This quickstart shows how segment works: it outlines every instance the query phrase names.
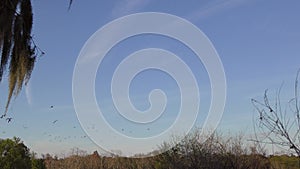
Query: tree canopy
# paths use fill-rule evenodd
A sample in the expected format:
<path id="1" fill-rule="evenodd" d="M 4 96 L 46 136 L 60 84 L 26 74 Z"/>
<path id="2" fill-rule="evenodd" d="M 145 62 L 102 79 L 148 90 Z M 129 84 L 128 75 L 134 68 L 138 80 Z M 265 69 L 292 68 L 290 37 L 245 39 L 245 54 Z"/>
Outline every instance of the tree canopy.
<path id="1" fill-rule="evenodd" d="M 0 140 L 0 165 L 2 169 L 12 169 L 16 168 L 29 169 L 31 168 L 31 161 L 30 152 L 28 148 L 19 140 L 21 139 L 14 137 L 16 138 L 10 139 Z"/>

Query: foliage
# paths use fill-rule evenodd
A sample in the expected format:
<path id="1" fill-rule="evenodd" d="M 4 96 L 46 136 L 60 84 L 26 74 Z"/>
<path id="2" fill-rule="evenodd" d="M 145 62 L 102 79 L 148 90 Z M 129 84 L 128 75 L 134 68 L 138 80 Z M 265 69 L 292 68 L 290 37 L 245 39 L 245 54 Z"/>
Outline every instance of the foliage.
<path id="1" fill-rule="evenodd" d="M 61 159 L 55 156 L 53 158 L 50 154 L 43 155 L 43 159 L 37 159 L 35 153 L 30 153 L 28 148 L 17 138 L 0 140 L 0 169 L 7 169 L 70 169 L 68 168 L 77 169 L 196 169 L 218 169 L 222 168 L 245 169 L 285 169 L 287 168 L 294 169 L 298 168 L 297 163 L 297 157 L 284 155 L 267 157 L 264 155 L 264 151 L 259 151 L 255 145 L 246 145 L 243 135 L 238 135 L 234 137 L 230 136 L 225 136 L 215 133 L 207 139 L 203 140 L 204 137 L 195 132 L 195 133 L 184 138 L 183 141 L 167 151 L 161 154 L 154 152 L 155 156 L 144 158 L 130 158 L 114 156 L 104 157 L 106 156 L 100 156 L 97 151 L 89 155 L 84 151 L 77 149 L 72 149 L 72 154 L 68 157 Z M 171 143 L 166 143 L 161 146 L 162 150 L 174 145 Z"/>
<path id="2" fill-rule="evenodd" d="M 205 141 L 199 135 L 196 131 L 194 134 L 187 137 L 181 142 L 169 150 L 161 154 L 152 157 L 142 158 L 129 158 L 113 156 L 109 157 L 102 157 L 96 151 L 91 155 L 75 155 L 62 159 L 58 159 L 49 155 L 44 156 L 47 169 L 62 168 L 87 169 L 145 169 L 143 168 L 152 169 L 214 169 L 227 168 L 242 169 L 246 168 L 251 169 L 271 169 L 271 164 L 268 158 L 261 154 L 253 146 L 251 147 L 243 144 L 244 142 L 243 137 L 239 136 L 235 137 L 223 137 L 215 133 Z M 171 143 L 166 143 L 160 147 L 163 149 L 174 145 Z"/>
<path id="3" fill-rule="evenodd" d="M 1 0 L 0 7 L 0 52 L 1 56 L 0 71 L 0 83 L 4 75 L 8 68 L 8 78 L 9 82 L 8 97 L 7 103 L 6 103 L 4 116 L 6 115 L 9 105 L 13 95 L 17 96 L 21 90 L 24 83 L 26 84 L 30 78 L 38 51 L 39 51 L 32 38 L 31 33 L 33 21 L 33 16 L 31 2 L 30 0 Z"/>
<path id="4" fill-rule="evenodd" d="M 31 167 L 31 161 L 29 149 L 21 142 L 19 138 L 13 138 L 12 140 L 10 139 L 0 140 L 0 165 L 2 169 L 30 169 Z"/>
<path id="5" fill-rule="evenodd" d="M 299 162 L 297 157 L 293 156 L 282 155 L 280 156 L 272 156 L 271 155 L 270 160 L 273 166 L 279 169 L 299 169 Z"/>
<path id="6" fill-rule="evenodd" d="M 46 167 L 43 159 L 40 159 L 36 158 L 36 155 L 33 151 L 31 154 L 31 168 L 34 169 L 46 169 Z"/>
<path id="7" fill-rule="evenodd" d="M 36 158 L 34 153 L 30 153 L 29 148 L 27 148 L 19 138 L 14 137 L 13 139 L 0 139 L 0 168 L 3 169 L 46 169 L 45 167 L 44 160 L 42 159 L 38 159 Z"/>

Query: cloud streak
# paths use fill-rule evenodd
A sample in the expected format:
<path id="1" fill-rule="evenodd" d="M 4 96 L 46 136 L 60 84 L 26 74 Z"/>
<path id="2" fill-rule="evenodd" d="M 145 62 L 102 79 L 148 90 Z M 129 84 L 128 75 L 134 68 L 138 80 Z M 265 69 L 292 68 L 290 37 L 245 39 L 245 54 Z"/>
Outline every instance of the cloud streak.
<path id="1" fill-rule="evenodd" d="M 216 14 L 221 13 L 225 11 L 236 7 L 248 2 L 247 0 L 224 0 L 226 1 L 216 2 L 214 3 L 205 7 L 202 7 L 192 12 L 185 17 L 188 19 L 194 21 L 203 20 L 201 19 L 206 19 L 211 16 Z"/>
<path id="2" fill-rule="evenodd" d="M 140 8 L 141 9 L 150 3 L 150 0 L 123 0 L 125 1 L 121 1 L 115 4 L 114 8 L 113 8 L 111 13 L 111 17 L 113 17 L 113 18 L 122 16 L 127 15 L 131 13 L 137 12 Z"/>
<path id="3" fill-rule="evenodd" d="M 25 87 L 25 92 L 27 101 L 30 106 L 32 106 L 33 102 L 32 94 L 31 89 L 31 83 L 29 82 Z"/>

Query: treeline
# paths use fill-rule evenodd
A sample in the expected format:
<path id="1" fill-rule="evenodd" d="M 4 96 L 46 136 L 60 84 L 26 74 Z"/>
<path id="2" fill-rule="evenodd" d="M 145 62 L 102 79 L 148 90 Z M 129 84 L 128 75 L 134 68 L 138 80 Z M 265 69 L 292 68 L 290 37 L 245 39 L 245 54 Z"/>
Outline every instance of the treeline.
<path id="1" fill-rule="evenodd" d="M 46 169 L 45 162 L 44 164 L 44 159 L 40 159 L 36 158 L 36 154 L 34 152 L 30 152 L 29 148 L 22 142 L 20 138 L 15 137 L 12 139 L 1 139 L 0 137 L 0 169 Z"/>
<path id="2" fill-rule="evenodd" d="M 266 157 L 264 150 L 257 145 L 246 145 L 242 136 L 230 137 L 224 137 L 215 133 L 203 142 L 197 132 L 183 139 L 179 144 L 171 143 L 167 143 L 161 146 L 161 150 L 171 147 L 174 147 L 165 152 L 155 156 L 144 158 L 128 158 L 115 156 L 113 157 L 102 157 L 96 151 L 91 155 L 84 155 L 84 153 L 75 153 L 67 158 L 59 159 L 48 155 L 44 159 L 45 164 L 47 169 L 70 169 L 68 168 L 77 169 L 282 169 L 288 168 L 293 169 L 298 169 L 299 167 L 297 157 L 283 156 L 287 158 L 282 161 L 277 159 L 282 159 L 281 156 Z M 294 161 L 287 162 L 287 159 L 293 159 Z"/>
<path id="3" fill-rule="evenodd" d="M 43 155 L 41 159 L 37 159 L 34 155 L 34 153 L 29 153 L 29 149 L 18 139 L 14 138 L 13 140 L 8 139 L 4 140 L 0 140 L 0 169 L 9 169 L 13 168 L 20 169 L 90 169 L 287 169 L 299 169 L 299 158 L 291 156 L 274 156 L 266 157 L 264 150 L 257 145 L 252 143 L 248 144 L 241 135 L 233 137 L 223 136 L 216 133 L 212 135 L 204 141 L 200 137 L 199 132 L 194 132 L 194 134 L 190 135 L 182 140 L 179 144 L 171 143 L 165 143 L 159 148 L 162 150 L 169 150 L 160 154 L 154 151 L 152 155 L 159 154 L 157 155 L 145 158 L 129 158 L 114 156 L 107 157 L 99 155 L 97 151 L 92 154 L 86 154 L 85 152 L 78 149 L 74 149 L 70 156 L 64 158 L 60 158 L 46 154 L 48 155 Z"/>

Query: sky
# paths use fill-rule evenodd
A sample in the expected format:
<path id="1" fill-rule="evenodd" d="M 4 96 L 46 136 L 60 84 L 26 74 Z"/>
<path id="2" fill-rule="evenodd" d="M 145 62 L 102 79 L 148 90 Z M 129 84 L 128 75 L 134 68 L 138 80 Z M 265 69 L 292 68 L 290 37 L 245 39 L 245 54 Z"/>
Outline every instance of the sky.
<path id="1" fill-rule="evenodd" d="M 72 148 L 76 147 L 89 152 L 100 149 L 87 135 L 80 125 L 74 106 L 72 96 L 72 84 L 73 72 L 80 52 L 86 42 L 95 32 L 106 24 L 120 17 L 131 14 L 143 12 L 158 12 L 171 14 L 182 18 L 192 23 L 206 35 L 214 46 L 223 64 L 227 85 L 226 105 L 218 129 L 225 132 L 242 132 L 251 134 L 253 126 L 252 118 L 258 115 L 251 103 L 251 98 L 262 99 L 265 90 L 268 89 L 272 97 L 283 83 L 282 99 L 286 101 L 293 97 L 293 85 L 297 71 L 300 67 L 300 9 L 300 2 L 296 0 L 281 1 L 277 0 L 191 0 L 187 1 L 171 0 L 158 0 L 74 1 L 70 10 L 68 10 L 68 0 L 43 1 L 33 0 L 34 20 L 33 36 L 36 43 L 46 54 L 38 58 L 29 83 L 12 103 L 8 115 L 13 118 L 11 124 L 1 119 L 0 124 L 0 138 L 20 137 L 31 150 L 41 154 L 49 153 L 59 155 L 67 155 Z M 95 94 L 98 106 L 102 107 L 103 115 L 115 130 L 125 135 L 137 137 L 147 137 L 158 134 L 171 125 L 176 117 L 180 102 L 180 92 L 175 80 L 164 72 L 152 69 L 138 74 L 133 80 L 130 87 L 130 98 L 138 110 L 146 111 L 151 105 L 147 99 L 150 92 L 154 89 L 158 88 L 164 91 L 168 100 L 164 114 L 155 123 L 143 124 L 133 124 L 125 120 L 116 113 L 110 91 L 110 83 L 114 71 L 122 59 L 134 52 L 146 48 L 161 48 L 172 52 L 180 56 L 190 68 L 194 75 L 198 84 L 201 98 L 199 114 L 196 120 L 195 126 L 201 127 L 209 110 L 211 95 L 210 83 L 207 71 L 201 62 L 189 48 L 174 39 L 158 35 L 147 34 L 131 37 L 114 46 L 107 54 L 98 69 L 95 81 Z M 4 80 L 0 86 L 1 93 L 0 100 L 2 112 L 7 96 L 7 81 Z M 85 130 L 102 133 L 101 129 L 91 123 Z"/>

